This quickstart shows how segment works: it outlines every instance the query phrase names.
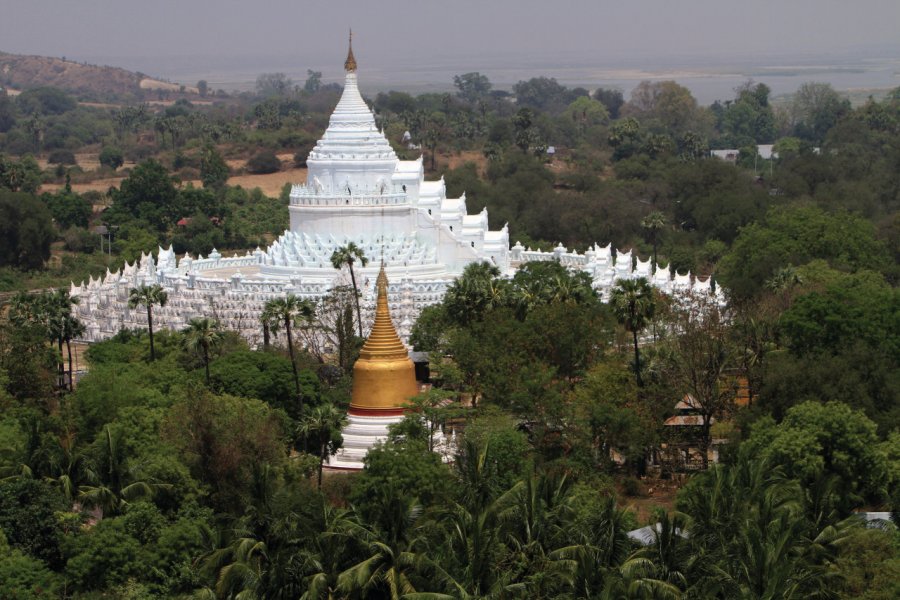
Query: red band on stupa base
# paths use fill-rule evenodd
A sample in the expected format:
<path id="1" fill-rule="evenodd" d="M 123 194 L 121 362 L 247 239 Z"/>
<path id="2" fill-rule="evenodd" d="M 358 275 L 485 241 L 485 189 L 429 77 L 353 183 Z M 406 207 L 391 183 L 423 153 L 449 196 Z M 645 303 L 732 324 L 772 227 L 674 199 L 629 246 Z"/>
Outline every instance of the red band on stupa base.
<path id="1" fill-rule="evenodd" d="M 378 409 L 359 407 L 351 405 L 348 411 L 348 415 L 357 416 L 384 417 L 403 416 L 408 410 L 404 408 L 396 408 Z"/>

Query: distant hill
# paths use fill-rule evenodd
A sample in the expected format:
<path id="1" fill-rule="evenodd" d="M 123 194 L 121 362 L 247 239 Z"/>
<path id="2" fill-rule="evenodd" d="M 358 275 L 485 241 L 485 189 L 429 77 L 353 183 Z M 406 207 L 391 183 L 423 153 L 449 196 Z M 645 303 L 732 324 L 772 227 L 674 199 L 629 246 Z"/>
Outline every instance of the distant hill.
<path id="1" fill-rule="evenodd" d="M 159 89 L 177 91 L 180 86 L 155 80 L 143 74 L 116 67 L 91 65 L 58 58 L 28 55 L 19 55 L 0 52 L 0 86 L 21 90 L 45 86 L 52 86 L 68 91 L 83 100 L 104 101 L 144 98 L 150 91 Z M 195 88 L 187 88 L 186 92 L 196 92 Z"/>

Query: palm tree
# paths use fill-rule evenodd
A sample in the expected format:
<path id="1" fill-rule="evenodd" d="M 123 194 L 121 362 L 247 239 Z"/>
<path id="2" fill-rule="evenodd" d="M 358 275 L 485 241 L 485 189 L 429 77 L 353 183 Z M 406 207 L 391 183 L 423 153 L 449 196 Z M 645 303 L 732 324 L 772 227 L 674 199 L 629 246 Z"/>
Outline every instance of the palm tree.
<path id="1" fill-rule="evenodd" d="M 701 480 L 684 495 L 683 504 L 688 518 L 688 540 L 704 573 L 694 577 L 701 597 L 718 597 L 760 599 L 832 598 L 838 572 L 834 564 L 841 542 L 853 530 L 850 521 L 834 523 L 831 519 L 817 520 L 804 513 L 804 492 L 797 482 L 784 477 L 782 469 L 762 460 L 750 460 L 746 453 L 742 453 L 734 465 L 716 465 L 702 476 Z"/>
<path id="2" fill-rule="evenodd" d="M 98 481 L 93 486 L 82 485 L 77 498 L 86 505 L 99 507 L 106 514 L 120 512 L 129 502 L 151 497 L 159 486 L 155 486 L 143 481 L 133 481 L 134 474 L 129 467 L 125 450 L 122 444 L 122 430 L 114 432 L 108 424 L 105 428 L 96 467 L 93 471 Z"/>
<path id="3" fill-rule="evenodd" d="M 610 304 L 617 319 L 633 335 L 634 355 L 634 367 L 637 385 L 643 388 L 643 381 L 641 375 L 640 356 L 638 342 L 638 335 L 647 325 L 655 313 L 655 300 L 653 290 L 646 278 L 642 277 L 634 280 L 619 280 L 611 293 Z"/>
<path id="4" fill-rule="evenodd" d="M 195 318 L 190 321 L 188 326 L 185 331 L 185 343 L 186 349 L 200 355 L 204 363 L 207 387 L 210 385 L 209 356 L 210 350 L 215 348 L 221 343 L 223 338 L 218 321 L 208 318 Z"/>
<path id="5" fill-rule="evenodd" d="M 661 211 L 653 211 L 644 217 L 641 222 L 641 226 L 647 233 L 650 238 L 653 250 L 653 269 L 655 273 L 657 262 L 657 251 L 659 234 L 665 227 L 667 223 L 665 216 Z"/>
<path id="6" fill-rule="evenodd" d="M 547 597 L 556 595 L 564 589 L 570 589 L 573 583 L 572 570 L 568 561 L 554 558 L 555 552 L 568 538 L 568 533 L 572 520 L 571 493 L 571 478 L 558 474 L 534 475 L 521 480 L 496 500 L 497 518 L 504 536 L 507 555 L 503 562 L 514 567 L 503 575 L 505 586 L 509 589 L 519 589 L 527 592 L 529 597 Z"/>
<path id="7" fill-rule="evenodd" d="M 263 347 L 267 350 L 270 346 L 272 335 L 277 335 L 277 332 L 280 325 L 280 318 L 274 313 L 272 305 L 267 302 L 260 314 L 259 319 L 263 329 Z"/>
<path id="8" fill-rule="evenodd" d="M 577 530 L 573 536 L 576 543 L 553 551 L 549 556 L 555 560 L 568 560 L 572 571 L 573 595 L 578 598 L 595 598 L 603 590 L 612 572 L 625 562 L 630 552 L 632 543 L 628 536 L 628 510 L 618 507 L 615 497 L 611 496 L 602 501 L 598 511 L 592 513 L 586 518 L 576 522 Z"/>
<path id="9" fill-rule="evenodd" d="M 308 443 L 314 440 L 319 458 L 317 486 L 321 490 L 323 467 L 325 460 L 339 449 L 342 443 L 341 431 L 348 423 L 347 415 L 331 404 L 319 405 L 303 418 L 299 425 L 299 433 Z"/>
<path id="10" fill-rule="evenodd" d="M 151 361 L 155 361 L 155 352 L 153 332 L 152 307 L 156 305 L 163 307 L 167 304 L 168 298 L 167 292 L 158 283 L 151 286 L 142 285 L 138 288 L 132 288 L 129 293 L 128 305 L 131 310 L 139 306 L 144 306 L 147 312 L 148 328 L 150 343 Z"/>
<path id="11" fill-rule="evenodd" d="M 69 373 L 69 385 L 70 391 L 74 391 L 74 378 L 75 374 L 73 368 L 73 354 L 70 342 L 74 339 L 84 335 L 86 331 L 86 327 L 82 322 L 72 315 L 68 313 L 63 320 L 62 325 L 62 332 L 65 342 L 67 350 Z M 77 303 L 79 298 L 72 298 L 73 304 Z"/>
<path id="12" fill-rule="evenodd" d="M 765 287 L 774 293 L 780 295 L 782 310 L 789 308 L 791 300 L 791 291 L 797 286 L 803 284 L 803 277 L 792 264 L 787 266 L 777 269 L 769 279 L 765 281 Z"/>
<path id="13" fill-rule="evenodd" d="M 395 600 L 399 600 L 408 595 L 418 593 L 413 580 L 414 575 L 422 574 L 432 566 L 424 553 L 419 552 L 426 539 L 416 526 L 422 511 L 416 501 L 389 484 L 379 490 L 378 497 L 374 500 L 380 514 L 379 525 L 366 536 L 366 557 L 340 574 L 338 578 L 338 589 L 346 594 L 366 596 L 373 591 L 375 596 Z M 430 593 L 427 597 L 436 599 L 453 597 Z"/>
<path id="14" fill-rule="evenodd" d="M 486 262 L 473 262 L 466 266 L 461 276 L 449 286 L 443 303 L 446 308 L 448 315 L 454 323 L 464 326 L 471 322 L 480 320 L 486 312 L 503 305 L 507 302 L 508 292 L 508 283 L 499 278 L 500 272 L 497 267 Z"/>
<path id="15" fill-rule="evenodd" d="M 277 321 L 284 325 L 292 367 L 297 400 L 300 405 L 300 411 L 302 414 L 303 402 L 299 379 L 299 374 L 295 358 L 292 334 L 292 326 L 298 318 L 309 320 L 314 314 L 314 307 L 309 301 L 301 299 L 293 294 L 289 294 L 285 297 L 270 300 L 265 304 L 263 312 L 271 315 L 273 322 Z"/>
<path id="16" fill-rule="evenodd" d="M 317 533 L 312 537 L 311 549 L 302 554 L 302 570 L 309 575 L 305 576 L 306 590 L 300 600 L 330 600 L 338 597 L 338 579 L 349 557 L 357 555 L 364 546 L 365 541 L 371 533 L 362 525 L 353 509 L 336 508 L 327 502 L 322 502 L 313 527 Z"/>
<path id="17" fill-rule="evenodd" d="M 348 266 L 354 291 L 356 309 L 359 332 L 359 336 L 363 337 L 361 314 L 359 298 L 359 292 L 356 281 L 353 265 L 357 260 L 364 268 L 369 262 L 363 251 L 354 242 L 350 242 L 345 245 L 340 247 L 333 252 L 331 256 L 331 262 L 334 268 L 340 270 L 344 265 Z"/>

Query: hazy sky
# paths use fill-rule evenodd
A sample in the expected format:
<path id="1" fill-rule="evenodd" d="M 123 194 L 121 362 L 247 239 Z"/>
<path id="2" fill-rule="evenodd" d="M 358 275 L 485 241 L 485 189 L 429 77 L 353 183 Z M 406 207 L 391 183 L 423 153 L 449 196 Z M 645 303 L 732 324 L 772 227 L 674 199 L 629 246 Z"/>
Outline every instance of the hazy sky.
<path id="1" fill-rule="evenodd" d="M 99 0 L 0 0 L 0 51 L 65 56 L 76 59 L 104 59 L 110 64 L 128 63 L 129 58 L 191 56 L 192 60 L 291 55 L 312 64 L 341 60 L 348 28 L 353 26 L 360 63 L 383 67 L 402 57 L 424 60 L 470 59 L 476 68 L 481 57 L 492 56 L 538 61 L 544 55 L 594 57 L 604 62 L 637 55 L 650 59 L 684 56 L 758 56 L 762 54 L 835 54 L 861 48 L 900 49 L 900 0 L 457 0 L 452 2 L 391 0 Z"/>

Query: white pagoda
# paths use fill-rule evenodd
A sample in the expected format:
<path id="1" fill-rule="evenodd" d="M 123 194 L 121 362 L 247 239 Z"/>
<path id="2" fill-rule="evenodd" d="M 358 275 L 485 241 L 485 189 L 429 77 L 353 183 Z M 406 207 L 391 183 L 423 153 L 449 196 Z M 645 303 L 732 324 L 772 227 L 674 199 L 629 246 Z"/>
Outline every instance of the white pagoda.
<path id="1" fill-rule="evenodd" d="M 345 87 L 324 134 L 309 155 L 307 183 L 293 186 L 290 196 L 290 228 L 266 249 L 226 258 L 214 249 L 208 256 L 177 258 L 171 247 L 142 255 L 140 260 L 119 270 L 71 287 L 71 294 L 81 300 L 74 310 L 86 326 L 86 341 L 97 341 L 113 336 L 123 328 L 146 328 L 146 311 L 129 309 L 127 301 L 130 288 L 160 283 L 168 292 L 168 305 L 153 310 L 156 326 L 182 329 L 192 317 L 209 316 L 256 344 L 262 336 L 258 318 L 266 301 L 290 294 L 316 301 L 345 281 L 329 260 L 334 250 L 353 241 L 371 261 L 367 268 L 356 267 L 363 288 L 364 320 L 374 319 L 377 294 L 374 281 L 382 263 L 389 280 L 390 313 L 401 338 L 406 340 L 421 308 L 440 301 L 448 286 L 471 262 L 487 261 L 509 277 L 525 261 L 554 260 L 570 268 L 591 273 L 595 287 L 605 298 L 617 279 L 645 277 L 664 291 L 710 289 L 710 281 L 693 278 L 690 274 L 670 276 L 664 265 L 654 271 L 650 262 L 596 244 L 583 254 L 559 246 L 549 252 L 534 251 L 517 244 L 510 249 L 508 228 L 490 231 L 487 210 L 468 215 L 465 196 L 448 198 L 443 180 L 425 181 L 422 158 L 405 162 L 396 156 L 359 91 L 356 62 L 351 48 L 346 59 Z"/>

